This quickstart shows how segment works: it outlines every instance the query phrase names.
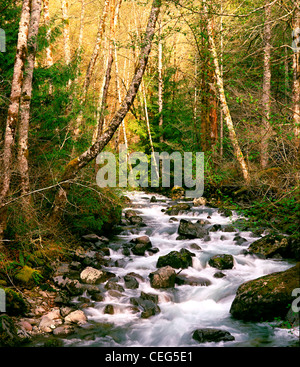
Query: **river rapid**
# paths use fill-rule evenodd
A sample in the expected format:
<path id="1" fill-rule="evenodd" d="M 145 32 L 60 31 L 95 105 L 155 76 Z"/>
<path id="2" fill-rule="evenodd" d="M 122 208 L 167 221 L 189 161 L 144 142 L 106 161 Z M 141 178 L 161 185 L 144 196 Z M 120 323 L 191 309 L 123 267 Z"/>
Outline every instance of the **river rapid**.
<path id="1" fill-rule="evenodd" d="M 144 219 L 145 227 L 124 226 L 121 232 L 112 238 L 109 245 L 112 266 L 103 268 L 119 276 L 119 283 L 125 289 L 121 297 L 114 297 L 106 292 L 102 302 L 93 302 L 93 306 L 83 309 L 88 319 L 88 323 L 76 336 L 72 335 L 64 339 L 64 346 L 121 346 L 125 347 L 138 346 L 177 347 L 206 346 L 236 347 L 243 346 L 255 347 L 268 346 L 291 346 L 299 337 L 287 329 L 281 329 L 273 323 L 257 323 L 234 320 L 229 311 L 237 289 L 244 282 L 275 272 L 286 270 L 295 264 L 283 260 L 265 259 L 243 254 L 250 244 L 258 238 L 249 232 L 238 232 L 247 241 L 238 246 L 234 240 L 237 232 L 210 232 L 210 239 L 176 240 L 180 219 L 196 220 L 209 218 L 211 225 L 215 224 L 226 225 L 239 218 L 235 213 L 232 217 L 221 216 L 216 209 L 205 207 L 193 207 L 188 211 L 174 217 L 179 221 L 170 220 L 170 216 L 161 211 L 172 204 L 171 200 L 160 195 L 155 195 L 157 202 L 150 202 L 151 195 L 140 192 L 129 192 L 128 196 L 133 202 L 129 205 Z M 172 289 L 155 289 L 150 286 L 149 273 L 155 271 L 158 258 L 174 250 L 180 251 L 183 247 L 194 253 L 192 267 L 182 270 L 181 274 L 191 277 L 208 279 L 212 284 L 205 286 L 177 285 Z M 141 291 L 158 295 L 160 313 L 143 320 L 139 313 L 133 310 L 130 298 L 140 296 Z M 231 333 L 235 340 L 227 342 L 215 342 L 200 344 L 191 337 L 196 328 L 214 328 L 223 329 Z M 122 245 L 141 235 L 148 235 L 153 245 L 160 251 L 152 255 L 146 252 L 145 256 L 124 255 Z M 215 254 L 231 254 L 234 258 L 234 267 L 229 270 L 221 270 L 226 275 L 220 279 L 213 276 L 218 270 L 208 265 L 208 260 Z M 126 290 L 123 277 L 132 271 L 145 279 L 139 281 L 139 288 Z M 104 310 L 107 305 L 113 305 L 114 314 L 105 314 Z M 195 244 L 202 248 L 195 249 Z"/>

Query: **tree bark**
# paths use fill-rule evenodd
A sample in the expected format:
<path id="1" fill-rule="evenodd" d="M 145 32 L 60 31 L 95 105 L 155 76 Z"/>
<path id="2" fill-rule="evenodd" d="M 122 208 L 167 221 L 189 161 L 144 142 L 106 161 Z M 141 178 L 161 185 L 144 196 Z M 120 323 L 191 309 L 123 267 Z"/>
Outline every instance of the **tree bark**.
<path id="1" fill-rule="evenodd" d="M 32 91 L 32 83 L 35 60 L 37 45 L 37 39 L 39 28 L 42 0 L 32 0 L 32 5 L 31 16 L 28 35 L 28 51 L 25 69 L 25 75 L 23 83 L 21 100 L 20 105 L 20 115 L 18 143 L 18 168 L 20 176 L 21 190 L 21 194 L 24 195 L 29 192 L 28 151 L 28 136 L 29 130 L 30 106 Z M 24 196 L 23 199 L 24 204 L 29 204 L 30 196 Z"/>
<path id="2" fill-rule="evenodd" d="M 2 176 L 2 182 L 0 191 L 0 241 L 3 236 L 3 232 L 6 225 L 6 218 L 5 209 L 1 208 L 4 204 L 8 194 L 10 185 L 12 167 L 13 149 L 15 142 L 15 135 L 17 127 L 21 93 L 23 81 L 23 74 L 25 61 L 27 50 L 28 28 L 29 28 L 31 1 L 29 0 L 24 0 L 23 3 L 18 35 L 17 50 L 14 65 L 13 77 L 7 118 L 6 125 L 3 154 L 1 170 Z"/>
<path id="3" fill-rule="evenodd" d="M 299 154 L 300 146 L 300 4 L 299 0 L 294 1 L 295 7 L 295 11 L 293 21 L 293 52 L 294 50 L 293 59 L 293 95 L 292 99 L 293 107 L 293 117 L 294 127 L 295 145 Z"/>
<path id="4" fill-rule="evenodd" d="M 158 53 L 158 103 L 159 123 L 159 127 L 161 132 L 160 135 L 160 143 L 164 143 L 163 124 L 163 86 L 162 65 L 162 54 L 163 56 L 162 50 L 161 29 L 161 21 L 159 24 L 159 32 Z"/>
<path id="5" fill-rule="evenodd" d="M 61 0 L 61 5 L 63 24 L 63 31 L 64 45 L 64 49 L 65 61 L 68 66 L 71 60 L 70 41 L 69 23 L 68 8 L 68 1 L 66 0 Z"/>
<path id="6" fill-rule="evenodd" d="M 43 0 L 44 19 L 44 23 L 47 28 L 48 28 L 46 34 L 46 39 L 48 44 L 46 48 L 46 65 L 47 67 L 51 67 L 53 64 L 53 59 L 52 48 L 50 43 L 51 35 L 51 29 L 49 28 L 50 24 L 49 4 L 49 0 Z"/>
<path id="7" fill-rule="evenodd" d="M 216 81 L 219 93 L 219 96 L 224 117 L 224 119 L 228 129 L 231 142 L 234 149 L 235 156 L 240 166 L 244 180 L 247 185 L 250 181 L 250 177 L 248 169 L 242 152 L 239 145 L 232 120 L 230 112 L 228 107 L 224 89 L 223 78 L 222 80 L 219 64 L 218 57 L 214 40 L 213 35 L 213 28 L 210 20 L 207 15 L 207 8 L 204 2 L 204 12 L 207 19 L 207 28 L 210 48 L 214 62 Z"/>
<path id="8" fill-rule="evenodd" d="M 161 0 L 154 0 L 151 9 L 146 30 L 144 37 L 140 55 L 134 75 L 125 97 L 120 107 L 113 117 L 106 131 L 101 136 L 92 146 L 79 156 L 68 163 L 62 176 L 62 181 L 69 181 L 74 179 L 80 170 L 86 166 L 90 162 L 100 153 L 109 142 L 125 117 L 133 103 L 136 96 L 145 71 L 151 49 L 153 36 L 155 31 L 155 27 L 161 4 Z M 70 186 L 70 182 L 62 184 L 56 195 L 53 206 L 51 217 L 52 220 L 58 220 L 60 217 L 67 202 L 67 194 Z"/>
<path id="9" fill-rule="evenodd" d="M 262 106 L 262 129 L 260 147 L 260 154 L 261 166 L 263 170 L 267 167 L 269 159 L 268 153 L 269 141 L 270 136 L 272 132 L 272 128 L 270 124 L 271 104 L 271 22 L 271 5 L 268 5 L 268 0 L 265 0 L 265 14 L 264 37 L 264 60 L 263 83 Z"/>
<path id="10" fill-rule="evenodd" d="M 107 0 L 105 0 L 103 11 L 99 24 L 98 29 L 96 40 L 93 52 L 88 66 L 85 78 L 83 89 L 83 97 L 84 101 L 86 99 L 86 95 L 89 87 L 91 78 L 95 67 L 96 61 L 98 57 L 101 44 L 103 35 L 105 30 L 105 23 L 108 12 L 110 0 Z M 114 2 L 116 0 L 111 0 L 112 1 Z"/>

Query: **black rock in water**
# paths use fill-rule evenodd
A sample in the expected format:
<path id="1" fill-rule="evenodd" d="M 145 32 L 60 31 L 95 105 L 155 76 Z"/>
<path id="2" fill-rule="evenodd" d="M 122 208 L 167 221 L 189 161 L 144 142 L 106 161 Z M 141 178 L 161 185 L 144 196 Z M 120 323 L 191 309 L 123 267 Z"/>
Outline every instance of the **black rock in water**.
<path id="1" fill-rule="evenodd" d="M 219 329 L 209 328 L 202 328 L 194 331 L 192 336 L 194 340 L 198 341 L 200 343 L 210 342 L 231 341 L 235 340 L 235 338 L 227 331 Z"/>

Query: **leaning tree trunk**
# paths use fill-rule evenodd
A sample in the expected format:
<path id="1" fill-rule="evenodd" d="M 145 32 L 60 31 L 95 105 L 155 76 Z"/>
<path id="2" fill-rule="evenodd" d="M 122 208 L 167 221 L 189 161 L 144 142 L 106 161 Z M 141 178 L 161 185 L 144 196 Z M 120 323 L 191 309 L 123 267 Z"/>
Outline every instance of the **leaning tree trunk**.
<path id="1" fill-rule="evenodd" d="M 11 178 L 13 151 L 13 149 L 15 142 L 15 135 L 17 127 L 21 93 L 23 80 L 23 74 L 25 61 L 27 50 L 27 44 L 28 32 L 30 17 L 30 12 L 31 0 L 24 0 L 22 10 L 18 36 L 17 49 L 14 66 L 14 70 L 11 90 L 10 101 L 8 111 L 4 141 L 3 157 L 2 160 L 1 171 L 2 179 L 0 193 L 0 241 L 3 236 L 3 232 L 6 226 L 6 211 L 4 206 L 9 190 Z"/>
<path id="2" fill-rule="evenodd" d="M 69 65 L 71 60 L 70 40 L 69 20 L 68 9 L 68 1 L 66 0 L 61 0 L 61 7 L 63 23 L 63 33 L 64 45 L 64 49 L 65 61 L 67 65 Z"/>
<path id="3" fill-rule="evenodd" d="M 32 83 L 37 45 L 37 38 L 39 27 L 42 0 L 32 0 L 32 7 L 28 38 L 28 52 L 25 69 L 25 75 L 23 83 L 21 100 L 20 105 L 20 115 L 18 143 L 18 170 L 20 175 L 21 187 L 21 194 L 24 195 L 28 194 L 29 190 L 28 154 L 28 136 L 29 128 L 30 106 L 32 91 Z M 22 196 L 23 203 L 27 205 L 29 204 L 30 196 Z"/>
<path id="4" fill-rule="evenodd" d="M 135 71 L 134 75 L 125 97 L 120 107 L 113 117 L 107 129 L 92 146 L 79 156 L 68 163 L 62 176 L 62 183 L 55 197 L 51 217 L 52 220 L 58 220 L 60 217 L 67 202 L 67 194 L 70 187 L 70 181 L 74 179 L 81 169 L 88 165 L 88 163 L 95 159 L 96 157 L 104 148 L 109 142 L 125 117 L 133 103 L 136 96 L 144 74 L 151 49 L 153 36 L 155 31 L 155 27 L 159 13 L 161 4 L 161 0 L 154 0 L 149 17 L 147 26 L 144 37 L 140 55 Z"/>
<path id="5" fill-rule="evenodd" d="M 207 12 L 207 8 L 204 3 L 204 11 L 207 18 L 207 27 L 209 43 L 211 51 L 215 69 L 216 83 L 218 88 L 221 105 L 225 122 L 227 126 L 231 143 L 234 149 L 234 153 L 237 160 L 241 168 L 242 174 L 244 179 L 247 184 L 250 182 L 250 177 L 248 169 L 242 152 L 240 148 L 234 127 L 230 112 L 228 107 L 224 89 L 223 78 L 222 80 L 219 64 L 218 57 L 214 40 L 213 33 L 213 29 L 211 21 L 208 17 Z"/>
<path id="6" fill-rule="evenodd" d="M 263 170 L 267 167 L 269 158 L 268 155 L 269 140 L 272 130 L 270 123 L 271 105 L 271 22 L 271 5 L 268 5 L 268 0 L 266 0 L 265 14 L 264 37 L 264 61 L 263 82 L 262 105 L 262 122 L 261 131 L 260 154 L 261 166 Z"/>

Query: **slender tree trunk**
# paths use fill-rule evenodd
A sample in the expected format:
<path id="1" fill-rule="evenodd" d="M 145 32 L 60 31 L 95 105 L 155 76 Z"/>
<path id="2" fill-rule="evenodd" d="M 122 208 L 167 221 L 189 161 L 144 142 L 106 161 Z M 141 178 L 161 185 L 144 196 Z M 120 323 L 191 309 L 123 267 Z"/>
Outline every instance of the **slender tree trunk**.
<path id="1" fill-rule="evenodd" d="M 223 27 L 223 16 L 221 16 L 220 19 L 220 52 L 220 75 L 223 80 L 223 58 L 224 46 Z M 223 112 L 221 107 L 220 112 L 220 154 L 221 160 L 223 157 L 223 146 L 224 142 L 223 141 L 224 129 L 223 122 L 224 124 L 223 117 Z M 221 14 L 223 13 L 223 9 L 222 0 L 221 3 Z"/>
<path id="2" fill-rule="evenodd" d="M 248 184 L 250 181 L 250 177 L 248 169 L 242 152 L 239 145 L 238 141 L 233 124 L 230 112 L 228 107 L 224 89 L 223 79 L 221 78 L 221 74 L 219 64 L 218 57 L 214 40 L 213 35 L 213 28 L 210 20 L 207 15 L 207 8 L 204 2 L 204 11 L 207 18 L 207 28 L 210 48 L 214 62 L 215 70 L 216 81 L 219 93 L 219 96 L 224 117 L 224 119 L 228 129 L 231 142 L 234 149 L 235 156 L 240 165 L 244 180 Z"/>
<path id="3" fill-rule="evenodd" d="M 104 6 L 101 18 L 100 19 L 95 45 L 87 70 L 83 87 L 83 98 L 85 101 L 86 97 L 86 96 L 95 67 L 96 61 L 99 55 L 99 52 L 102 41 L 103 36 L 105 29 L 105 23 L 109 8 L 109 5 L 110 1 L 114 4 L 115 0 L 105 0 Z M 122 0 L 120 0 L 119 5 L 120 6 Z"/>
<path id="4" fill-rule="evenodd" d="M 295 145 L 299 153 L 300 149 L 300 0 L 294 1 L 295 6 L 295 10 L 293 22 L 293 52 L 294 50 L 293 59 L 293 95 L 292 99 L 293 105 L 293 119 L 294 125 Z"/>
<path id="5" fill-rule="evenodd" d="M 51 67 L 53 64 L 53 59 L 52 48 L 50 43 L 51 35 L 50 23 L 49 4 L 49 0 L 43 0 L 44 21 L 44 23 L 47 28 L 46 36 L 46 40 L 48 44 L 46 48 L 46 65 L 47 67 Z"/>
<path id="6" fill-rule="evenodd" d="M 114 40 L 114 44 L 115 62 L 116 82 L 116 84 L 118 99 L 119 104 L 120 106 L 122 102 L 120 85 L 119 80 L 119 71 L 118 62 L 116 44 Z M 126 129 L 125 120 L 123 120 L 122 123 L 123 134 L 125 147 L 128 153 L 128 145 L 127 134 Z"/>
<path id="7" fill-rule="evenodd" d="M 14 65 L 14 70 L 8 111 L 4 141 L 3 157 L 2 159 L 1 170 L 2 180 L 0 190 L 0 240 L 2 239 L 4 230 L 6 226 L 6 211 L 3 207 L 9 191 L 12 167 L 13 149 L 15 142 L 15 135 L 17 127 L 21 93 L 23 81 L 23 74 L 27 49 L 28 28 L 29 28 L 31 0 L 24 0 L 23 3 L 18 35 L 17 50 Z"/>
<path id="8" fill-rule="evenodd" d="M 153 141 L 150 126 L 149 117 L 148 112 L 146 95 L 145 90 L 144 82 L 142 81 L 141 87 L 142 91 L 142 97 L 144 106 L 145 116 L 145 117 L 147 128 L 149 139 L 151 150 L 151 151 L 153 154 L 153 156 L 155 152 L 154 149 Z M 159 177 L 159 168 L 157 164 L 156 159 L 154 159 L 154 164 L 157 177 L 158 179 Z"/>
<path id="9" fill-rule="evenodd" d="M 153 36 L 155 31 L 155 27 L 161 4 L 161 0 L 154 0 L 151 9 L 140 55 L 136 69 L 127 93 L 120 107 L 113 117 L 107 129 L 96 142 L 87 150 L 79 156 L 68 163 L 65 169 L 62 177 L 62 181 L 66 181 L 73 180 L 81 169 L 85 167 L 90 162 L 100 153 L 109 142 L 125 117 L 133 103 L 137 93 L 145 71 L 151 49 Z M 51 215 L 51 220 L 58 220 L 60 217 L 67 202 L 67 194 L 70 186 L 69 182 L 62 184 L 56 195 Z"/>
<path id="10" fill-rule="evenodd" d="M 63 33 L 64 45 L 64 49 L 65 61 L 68 66 L 71 60 L 70 42 L 69 23 L 68 6 L 68 1 L 66 0 L 61 0 L 61 5 L 63 24 Z"/>
<path id="11" fill-rule="evenodd" d="M 163 57 L 162 49 L 161 28 L 161 21 L 159 24 L 159 32 L 158 53 L 158 103 L 159 123 L 159 128 L 161 132 L 160 135 L 160 143 L 164 143 L 163 126 L 163 86 L 162 65 L 162 55 Z"/>
<path id="12" fill-rule="evenodd" d="M 269 159 L 268 153 L 269 141 L 270 136 L 272 132 L 272 128 L 270 124 L 271 104 L 271 39 L 271 5 L 268 5 L 268 0 L 265 0 L 265 14 L 264 37 L 264 62 L 263 83 L 262 106 L 262 129 L 260 147 L 261 155 L 260 153 L 261 162 L 261 166 L 264 170 L 267 167 Z"/>
<path id="13" fill-rule="evenodd" d="M 37 45 L 37 39 L 39 28 L 42 0 L 32 0 L 32 6 L 29 30 L 28 35 L 28 51 L 25 69 L 25 75 L 23 83 L 21 100 L 20 105 L 20 116 L 18 140 L 18 170 L 20 175 L 21 193 L 23 196 L 29 192 L 28 151 L 28 136 L 29 130 L 30 106 L 32 91 L 32 83 L 35 60 Z M 24 204 L 29 204 L 30 196 L 24 196 L 22 200 Z"/>

